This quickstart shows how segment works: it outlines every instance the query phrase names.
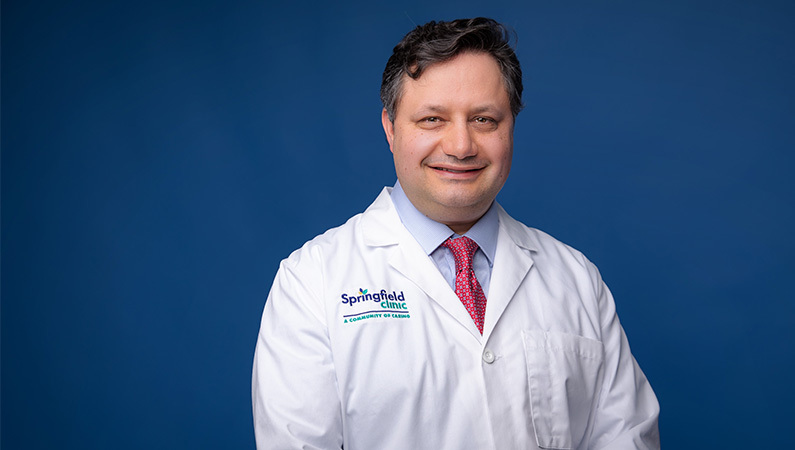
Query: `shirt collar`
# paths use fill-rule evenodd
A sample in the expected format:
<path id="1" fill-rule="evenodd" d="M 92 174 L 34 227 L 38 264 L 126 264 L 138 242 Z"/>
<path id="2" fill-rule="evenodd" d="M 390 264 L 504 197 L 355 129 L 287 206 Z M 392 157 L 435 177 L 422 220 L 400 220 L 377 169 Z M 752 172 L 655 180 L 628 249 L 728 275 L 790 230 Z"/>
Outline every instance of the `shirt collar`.
<path id="1" fill-rule="evenodd" d="M 442 243 L 449 237 L 460 237 L 448 227 L 427 217 L 416 208 L 407 197 L 397 181 L 391 192 L 391 199 L 403 224 L 418 242 L 428 256 Z M 487 211 L 464 235 L 474 240 L 487 257 L 490 265 L 492 267 L 496 250 L 499 225 L 498 211 L 493 202 Z"/>

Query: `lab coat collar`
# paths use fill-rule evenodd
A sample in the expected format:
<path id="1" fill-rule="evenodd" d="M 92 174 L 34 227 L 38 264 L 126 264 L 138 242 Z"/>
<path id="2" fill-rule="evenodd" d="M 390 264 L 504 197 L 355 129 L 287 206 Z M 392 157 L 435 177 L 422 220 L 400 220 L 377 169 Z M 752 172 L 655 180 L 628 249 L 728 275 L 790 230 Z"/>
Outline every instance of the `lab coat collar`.
<path id="1" fill-rule="evenodd" d="M 482 337 L 468 313 L 454 292 L 447 283 L 430 258 L 402 223 L 390 197 L 391 189 L 387 186 L 369 208 L 363 213 L 360 223 L 363 238 L 366 245 L 374 247 L 394 247 L 387 250 L 385 261 L 394 269 L 417 286 L 430 298 L 438 304 L 468 330 L 478 343 L 482 342 Z"/>
<path id="2" fill-rule="evenodd" d="M 530 233 L 525 225 L 512 218 L 496 201 L 494 205 L 497 209 L 500 226 L 500 233 L 505 233 L 510 237 L 514 244 L 528 251 L 537 251 L 539 246 L 539 242 L 535 233 Z"/>
<path id="3" fill-rule="evenodd" d="M 532 253 L 539 245 L 523 225 L 512 218 L 498 204 L 494 204 L 499 215 L 499 232 L 497 240 L 497 247 L 487 303 L 483 336 L 478 330 L 468 313 L 432 261 L 402 223 L 390 197 L 391 188 L 386 186 L 370 207 L 363 213 L 360 224 L 365 245 L 376 247 L 395 246 L 387 259 L 390 265 L 414 283 L 471 333 L 483 346 L 533 264 Z"/>
<path id="4" fill-rule="evenodd" d="M 500 318 L 511 301 L 533 265 L 532 253 L 538 249 L 538 243 L 534 238 L 534 234 L 529 232 L 525 226 L 508 215 L 500 205 L 494 204 L 498 209 L 500 227 L 495 258 L 490 285 L 485 317 L 483 338 L 485 343 L 498 323 Z"/>
<path id="5" fill-rule="evenodd" d="M 446 225 L 431 219 L 419 211 L 411 202 L 405 194 L 399 182 L 396 182 L 390 193 L 390 197 L 403 224 L 406 228 L 418 242 L 428 256 L 441 244 L 453 234 L 453 231 Z"/>
<path id="6" fill-rule="evenodd" d="M 366 245 L 375 247 L 393 245 L 400 243 L 399 237 L 401 230 L 405 231 L 397 212 L 390 198 L 392 187 L 384 187 L 380 194 L 376 199 L 365 211 L 362 216 L 360 223 L 364 241 Z"/>

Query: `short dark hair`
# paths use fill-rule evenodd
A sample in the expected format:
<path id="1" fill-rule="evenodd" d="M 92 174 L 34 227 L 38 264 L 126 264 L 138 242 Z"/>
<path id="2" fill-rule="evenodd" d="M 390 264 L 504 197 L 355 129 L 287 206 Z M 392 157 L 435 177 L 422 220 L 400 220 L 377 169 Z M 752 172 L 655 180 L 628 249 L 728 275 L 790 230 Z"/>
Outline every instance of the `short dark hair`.
<path id="1" fill-rule="evenodd" d="M 471 19 L 460 19 L 447 22 L 439 22 L 433 21 L 417 27 L 406 35 L 394 48 L 383 73 L 380 95 L 390 121 L 394 121 L 396 111 L 402 92 L 403 73 L 414 79 L 418 79 L 426 68 L 436 63 L 445 62 L 464 52 L 480 52 L 488 54 L 495 58 L 500 68 L 514 118 L 523 107 L 521 99 L 523 88 L 521 66 L 509 41 L 511 34 L 506 27 L 492 19 L 479 17 Z"/>

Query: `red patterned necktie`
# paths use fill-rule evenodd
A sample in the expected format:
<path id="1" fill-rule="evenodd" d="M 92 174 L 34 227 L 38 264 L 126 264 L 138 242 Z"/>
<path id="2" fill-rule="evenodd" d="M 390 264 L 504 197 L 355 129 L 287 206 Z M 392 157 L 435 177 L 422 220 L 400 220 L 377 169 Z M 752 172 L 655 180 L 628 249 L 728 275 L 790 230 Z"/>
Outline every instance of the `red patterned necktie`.
<path id="1" fill-rule="evenodd" d="M 482 335 L 483 329 L 486 303 L 486 299 L 481 286 L 477 280 L 472 265 L 472 258 L 479 245 L 469 238 L 464 236 L 456 239 L 450 238 L 440 245 L 447 248 L 452 251 L 455 261 L 456 278 L 455 283 L 455 292 L 466 308 Z"/>

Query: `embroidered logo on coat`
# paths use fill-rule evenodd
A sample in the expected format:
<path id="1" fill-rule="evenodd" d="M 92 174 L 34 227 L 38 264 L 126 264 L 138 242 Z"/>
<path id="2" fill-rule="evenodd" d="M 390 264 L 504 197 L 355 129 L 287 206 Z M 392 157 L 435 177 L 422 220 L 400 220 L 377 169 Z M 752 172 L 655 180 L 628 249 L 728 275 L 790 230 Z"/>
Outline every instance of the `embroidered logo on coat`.
<path id="1" fill-rule="evenodd" d="M 348 313 L 343 314 L 344 323 L 351 323 L 371 319 L 397 319 L 410 318 L 408 307 L 405 299 L 405 295 L 403 291 L 398 292 L 394 291 L 389 292 L 385 289 L 372 293 L 367 289 L 363 288 L 359 288 L 357 293 L 351 294 L 341 293 L 341 303 L 351 309 L 343 308 L 343 311 Z"/>

